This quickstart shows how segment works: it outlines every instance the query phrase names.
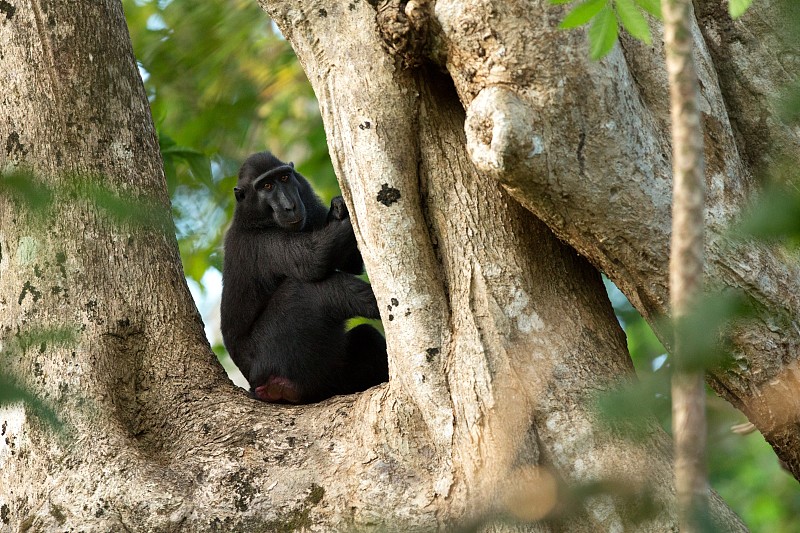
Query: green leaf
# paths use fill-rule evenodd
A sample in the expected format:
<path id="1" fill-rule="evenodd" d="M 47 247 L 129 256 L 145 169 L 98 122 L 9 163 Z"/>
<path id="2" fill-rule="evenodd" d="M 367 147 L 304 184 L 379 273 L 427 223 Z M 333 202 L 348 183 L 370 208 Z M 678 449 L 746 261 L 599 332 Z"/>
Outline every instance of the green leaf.
<path id="1" fill-rule="evenodd" d="M 796 80 L 792 85 L 785 87 L 778 99 L 779 112 L 785 123 L 795 125 L 800 124 L 800 80 Z"/>
<path id="2" fill-rule="evenodd" d="M 18 334 L 18 342 L 21 349 L 26 350 L 32 346 L 40 345 L 44 343 L 48 343 L 61 346 L 76 344 L 78 336 L 77 332 L 74 328 L 60 327 L 54 328 L 34 328 Z"/>
<path id="3" fill-rule="evenodd" d="M 761 197 L 757 203 L 746 215 L 738 225 L 737 230 L 742 233 L 764 240 L 770 240 L 800 237 L 800 193 L 790 188 L 781 186 L 773 186 L 762 193 Z"/>
<path id="4" fill-rule="evenodd" d="M 729 0 L 729 12 L 732 18 L 737 18 L 744 14 L 744 12 L 748 9 L 752 2 L 752 0 Z"/>
<path id="5" fill-rule="evenodd" d="M 668 419 L 670 411 L 670 393 L 669 372 L 663 371 L 657 374 L 644 375 L 637 379 L 625 379 L 619 382 L 615 388 L 595 394 L 594 399 L 600 423 L 617 434 L 638 440 L 645 438 L 653 432 L 653 422 L 655 418 Z"/>
<path id="6" fill-rule="evenodd" d="M 211 160 L 204 154 L 200 154 L 202 155 L 189 157 L 187 161 L 194 176 L 203 183 L 210 188 L 213 186 L 213 181 L 211 167 Z"/>
<path id="7" fill-rule="evenodd" d="M 211 170 L 211 163 L 209 158 L 204 154 L 192 151 L 184 154 L 183 157 L 188 164 L 191 170 L 192 176 L 200 182 L 210 188 L 213 186 L 213 182 Z"/>
<path id="8" fill-rule="evenodd" d="M 100 179 L 88 177 L 73 176 L 70 186 L 75 197 L 88 200 L 115 223 L 121 226 L 126 226 L 158 231 L 168 235 L 173 233 L 175 229 L 170 212 L 162 202 L 156 198 L 145 196 L 122 195 L 102 185 Z"/>
<path id="9" fill-rule="evenodd" d="M 568 13 L 559 26 L 561 29 L 568 29 L 577 27 L 588 22 L 600 12 L 607 4 L 608 0 L 589 0 L 577 6 Z"/>
<path id="10" fill-rule="evenodd" d="M 159 125 L 158 133 L 159 145 L 162 153 L 163 153 L 176 146 L 175 141 L 171 137 L 167 135 L 161 130 Z"/>
<path id="11" fill-rule="evenodd" d="M 181 159 L 188 164 L 192 175 L 198 182 L 210 188 L 213 184 L 210 159 L 203 152 L 189 148 L 174 145 L 167 147 L 162 147 L 161 154 L 167 167 L 167 160 L 170 160 L 170 164 L 174 166 L 175 159 Z M 174 172 L 174 168 L 170 170 Z"/>
<path id="12" fill-rule="evenodd" d="M 32 172 L 25 169 L 14 169 L 9 171 L 0 171 L 0 195 L 10 197 L 24 205 L 27 210 L 37 213 L 44 214 L 50 209 L 53 203 L 53 195 L 49 188 L 43 185 Z"/>
<path id="13" fill-rule="evenodd" d="M 202 256 L 199 254 L 190 253 L 193 252 L 185 246 L 181 246 L 181 253 L 185 276 L 195 281 L 202 286 L 202 279 L 209 265 L 208 266 L 207 256 Z M 189 243 L 181 242 L 181 244 L 187 244 Z"/>
<path id="14" fill-rule="evenodd" d="M 609 6 L 605 6 L 596 16 L 588 32 L 590 47 L 590 57 L 595 60 L 600 59 L 609 53 L 617 39 L 618 34 L 617 21 L 613 11 Z"/>
<path id="15" fill-rule="evenodd" d="M 569 3 L 573 1 L 574 0 L 549 0 L 550 3 L 556 5 L 561 5 Z"/>
<path id="16" fill-rule="evenodd" d="M 178 180 L 175 162 L 172 156 L 165 154 L 162 157 L 163 161 L 165 177 L 168 187 L 168 191 L 171 197 L 173 196 L 178 185 Z"/>
<path id="17" fill-rule="evenodd" d="M 660 21 L 662 19 L 661 4 L 661 0 L 635 0 L 636 4 L 646 11 L 652 16 Z"/>
<path id="18" fill-rule="evenodd" d="M 648 44 L 652 42 L 648 24 L 644 16 L 634 2 L 634 0 L 615 0 L 615 7 L 619 20 L 627 32 L 635 38 Z"/>
<path id="19" fill-rule="evenodd" d="M 729 355 L 732 347 L 731 326 L 738 320 L 754 316 L 755 305 L 743 292 L 736 290 L 729 290 L 724 292 L 706 295 L 695 304 L 688 315 L 673 321 L 674 335 L 681 340 L 683 352 L 683 368 L 690 371 L 697 371 L 720 367 L 730 363 Z"/>

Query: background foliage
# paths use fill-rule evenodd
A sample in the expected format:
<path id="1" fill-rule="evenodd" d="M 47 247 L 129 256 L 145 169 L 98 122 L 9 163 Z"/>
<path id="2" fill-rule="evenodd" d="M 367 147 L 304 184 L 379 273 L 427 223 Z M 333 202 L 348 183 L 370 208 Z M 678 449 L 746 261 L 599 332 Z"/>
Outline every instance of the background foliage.
<path id="1" fill-rule="evenodd" d="M 250 153 L 268 148 L 284 160 L 293 160 L 302 174 L 310 179 L 325 201 L 338 193 L 316 99 L 290 47 L 254 0 L 197 3 L 186 0 L 124 0 L 124 4 L 135 51 L 158 128 L 185 272 L 207 325 L 210 340 L 220 355 L 224 352 L 218 330 L 219 271 L 221 267 L 221 239 L 233 209 L 232 189 L 238 164 Z M 709 465 L 712 485 L 754 531 L 795 532 L 800 514 L 800 485 L 781 469 L 770 447 L 757 432 L 744 436 L 731 433 L 730 426 L 746 419 L 724 402 L 710 394 Z M 644 387 L 634 390 L 637 402 L 649 407 L 669 432 L 669 358 L 649 326 L 609 281 L 608 291 L 628 338 L 630 352 Z M 800 195 L 776 194 L 787 206 L 782 210 L 756 210 L 749 229 L 760 236 L 781 239 L 786 247 L 796 243 L 800 228 L 790 228 L 800 220 Z M 578 5 L 596 12 L 612 9 L 627 31 L 644 33 L 627 9 L 632 2 L 591 0 Z M 636 0 L 636 7 L 651 12 L 655 1 Z M 782 213 L 786 223 L 775 220 L 774 213 Z M 611 400 L 611 408 L 620 410 L 621 402 Z M 612 28 L 616 37 L 616 18 Z"/>
<path id="2" fill-rule="evenodd" d="M 206 322 L 209 340 L 229 372 L 236 372 L 223 347 L 218 325 L 218 308 L 223 236 L 234 207 L 233 189 L 239 165 L 249 154 L 268 149 L 282 159 L 294 161 L 299 171 L 310 179 L 325 202 L 340 192 L 329 157 L 322 122 L 315 96 L 289 44 L 253 0 L 230 0 L 226 2 L 191 2 L 184 0 L 124 0 L 124 7 L 135 52 L 159 135 L 185 274 Z"/>
<path id="3" fill-rule="evenodd" d="M 294 161 L 300 172 L 312 177 L 315 186 L 326 201 L 339 191 L 329 158 L 317 102 L 301 68 L 288 44 L 254 1 L 198 2 L 158 0 L 125 0 L 124 5 L 137 58 L 159 134 L 186 273 L 189 278 L 199 283 L 209 267 L 221 268 L 221 238 L 233 208 L 232 190 L 238 167 L 245 156 L 268 148 L 282 159 Z"/>

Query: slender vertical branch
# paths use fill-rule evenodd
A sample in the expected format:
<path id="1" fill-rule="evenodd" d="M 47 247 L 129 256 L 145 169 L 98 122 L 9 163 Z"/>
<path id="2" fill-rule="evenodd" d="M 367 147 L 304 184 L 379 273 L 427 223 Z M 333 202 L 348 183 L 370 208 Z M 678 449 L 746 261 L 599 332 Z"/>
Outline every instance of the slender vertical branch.
<path id="1" fill-rule="evenodd" d="M 671 306 L 674 324 L 680 325 L 687 315 L 692 303 L 702 291 L 704 226 L 704 180 L 703 141 L 698 104 L 698 81 L 692 53 L 693 41 L 690 25 L 693 15 L 692 0 L 663 0 L 662 5 L 665 24 L 665 47 L 670 89 L 673 151 L 673 184 L 672 229 L 670 267 L 670 284 Z M 675 478 L 682 532 L 700 531 L 702 525 L 699 521 L 707 509 L 708 490 L 705 460 L 706 433 L 704 371 L 687 359 L 685 343 L 680 334 L 680 327 L 676 327 L 674 346 L 675 370 L 672 382 L 672 423 L 675 453 Z"/>

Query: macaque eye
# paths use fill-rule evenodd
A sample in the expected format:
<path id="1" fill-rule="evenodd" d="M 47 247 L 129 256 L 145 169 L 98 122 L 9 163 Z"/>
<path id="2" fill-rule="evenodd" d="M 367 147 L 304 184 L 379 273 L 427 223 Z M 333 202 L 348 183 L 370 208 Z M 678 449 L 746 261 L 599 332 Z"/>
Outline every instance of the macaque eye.
<path id="1" fill-rule="evenodd" d="M 282 181 L 280 182 L 287 182 L 289 178 L 289 175 L 283 175 L 285 176 L 281 176 L 280 180 Z"/>
<path id="2" fill-rule="evenodd" d="M 273 184 L 269 182 L 266 182 L 264 185 L 264 190 L 269 191 L 271 191 L 273 188 Z"/>

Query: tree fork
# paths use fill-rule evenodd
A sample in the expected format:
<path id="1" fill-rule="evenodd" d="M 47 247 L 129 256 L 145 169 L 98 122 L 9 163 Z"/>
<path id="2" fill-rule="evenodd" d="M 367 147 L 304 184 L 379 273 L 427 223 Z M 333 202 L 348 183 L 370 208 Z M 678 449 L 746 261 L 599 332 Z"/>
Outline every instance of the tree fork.
<path id="1" fill-rule="evenodd" d="M 459 522 L 486 458 L 496 463 L 503 433 L 519 431 L 522 454 L 509 454 L 514 466 L 542 461 L 577 483 L 603 476 L 646 476 L 665 508 L 639 531 L 669 531 L 676 522 L 669 458 L 660 433 L 652 446 L 637 446 L 595 431 L 587 405 L 575 399 L 604 387 L 631 369 L 621 334 L 596 274 L 571 252 L 556 255 L 557 240 L 533 238 L 528 215 L 514 204 L 513 225 L 484 223 L 506 214 L 512 204 L 455 146 L 463 146 L 463 116 L 419 95 L 421 86 L 381 52 L 370 3 L 313 0 L 275 3 L 285 35 L 291 39 L 318 94 L 335 164 L 349 199 L 379 296 L 395 313 L 384 322 L 395 351 L 395 373 L 390 384 L 350 398 L 336 398 L 315 406 L 270 406 L 253 402 L 226 381 L 205 342 L 183 280 L 174 241 L 129 240 L 111 225 L 100 225 L 93 205 L 70 206 L 42 238 L 68 249 L 63 286 L 69 289 L 69 303 L 45 291 L 16 305 L 25 281 L 36 280 L 35 263 L 16 268 L 28 256 L 24 231 L 0 197 L 1 297 L 14 304 L 4 308 L 1 323 L 15 324 L 63 316 L 87 328 L 78 349 L 31 350 L 14 362 L 37 393 L 61 400 L 62 385 L 99 406 L 86 417 L 73 411 L 82 432 L 69 449 L 55 445 L 45 430 L 14 413 L 2 441 L 14 441 L 16 455 L 0 455 L 0 496 L 16 525 L 36 530 L 277 530 L 291 527 L 325 531 L 390 523 L 406 530 L 426 530 Z M 118 1 L 48 3 L 48 14 L 58 25 L 37 24 L 39 6 L 26 1 L 0 27 L 0 71 L 17 74 L 1 78 L 8 115 L 0 124 L 0 139 L 16 139 L 13 159 L 39 163 L 38 170 L 85 169 L 105 174 L 124 191 L 154 188 L 166 199 L 152 127 L 130 50 Z M 539 523 L 537 529 L 617 530 L 629 506 L 605 497 L 586 502 L 587 513 L 565 524 Z M 499 425 L 511 398 L 507 391 L 537 399 L 532 425 Z M 712 511 L 732 531 L 745 530 L 739 519 L 712 494 Z M 414 110 L 429 105 L 428 137 L 419 134 Z M 385 184 L 399 195 L 388 206 L 375 200 Z M 561 50 L 557 36 L 542 34 L 536 44 Z M 543 394 L 530 394 L 534 378 L 549 381 Z M 453 2 L 453 17 L 479 3 Z M 497 388 L 497 376 L 513 377 L 515 387 Z M 61 281 L 57 254 L 46 272 Z M 476 13 L 479 21 L 495 21 L 484 4 Z M 107 139 L 128 140 L 136 156 Z M 124 294 L 137 294 L 132 304 L 119 301 Z M 586 158 L 586 168 L 609 168 Z M 550 145 L 572 150 L 564 138 Z M 498 466 L 496 479 L 512 486 Z M 517 3 L 493 2 L 499 10 Z M 445 292 L 440 269 L 449 277 Z"/>

